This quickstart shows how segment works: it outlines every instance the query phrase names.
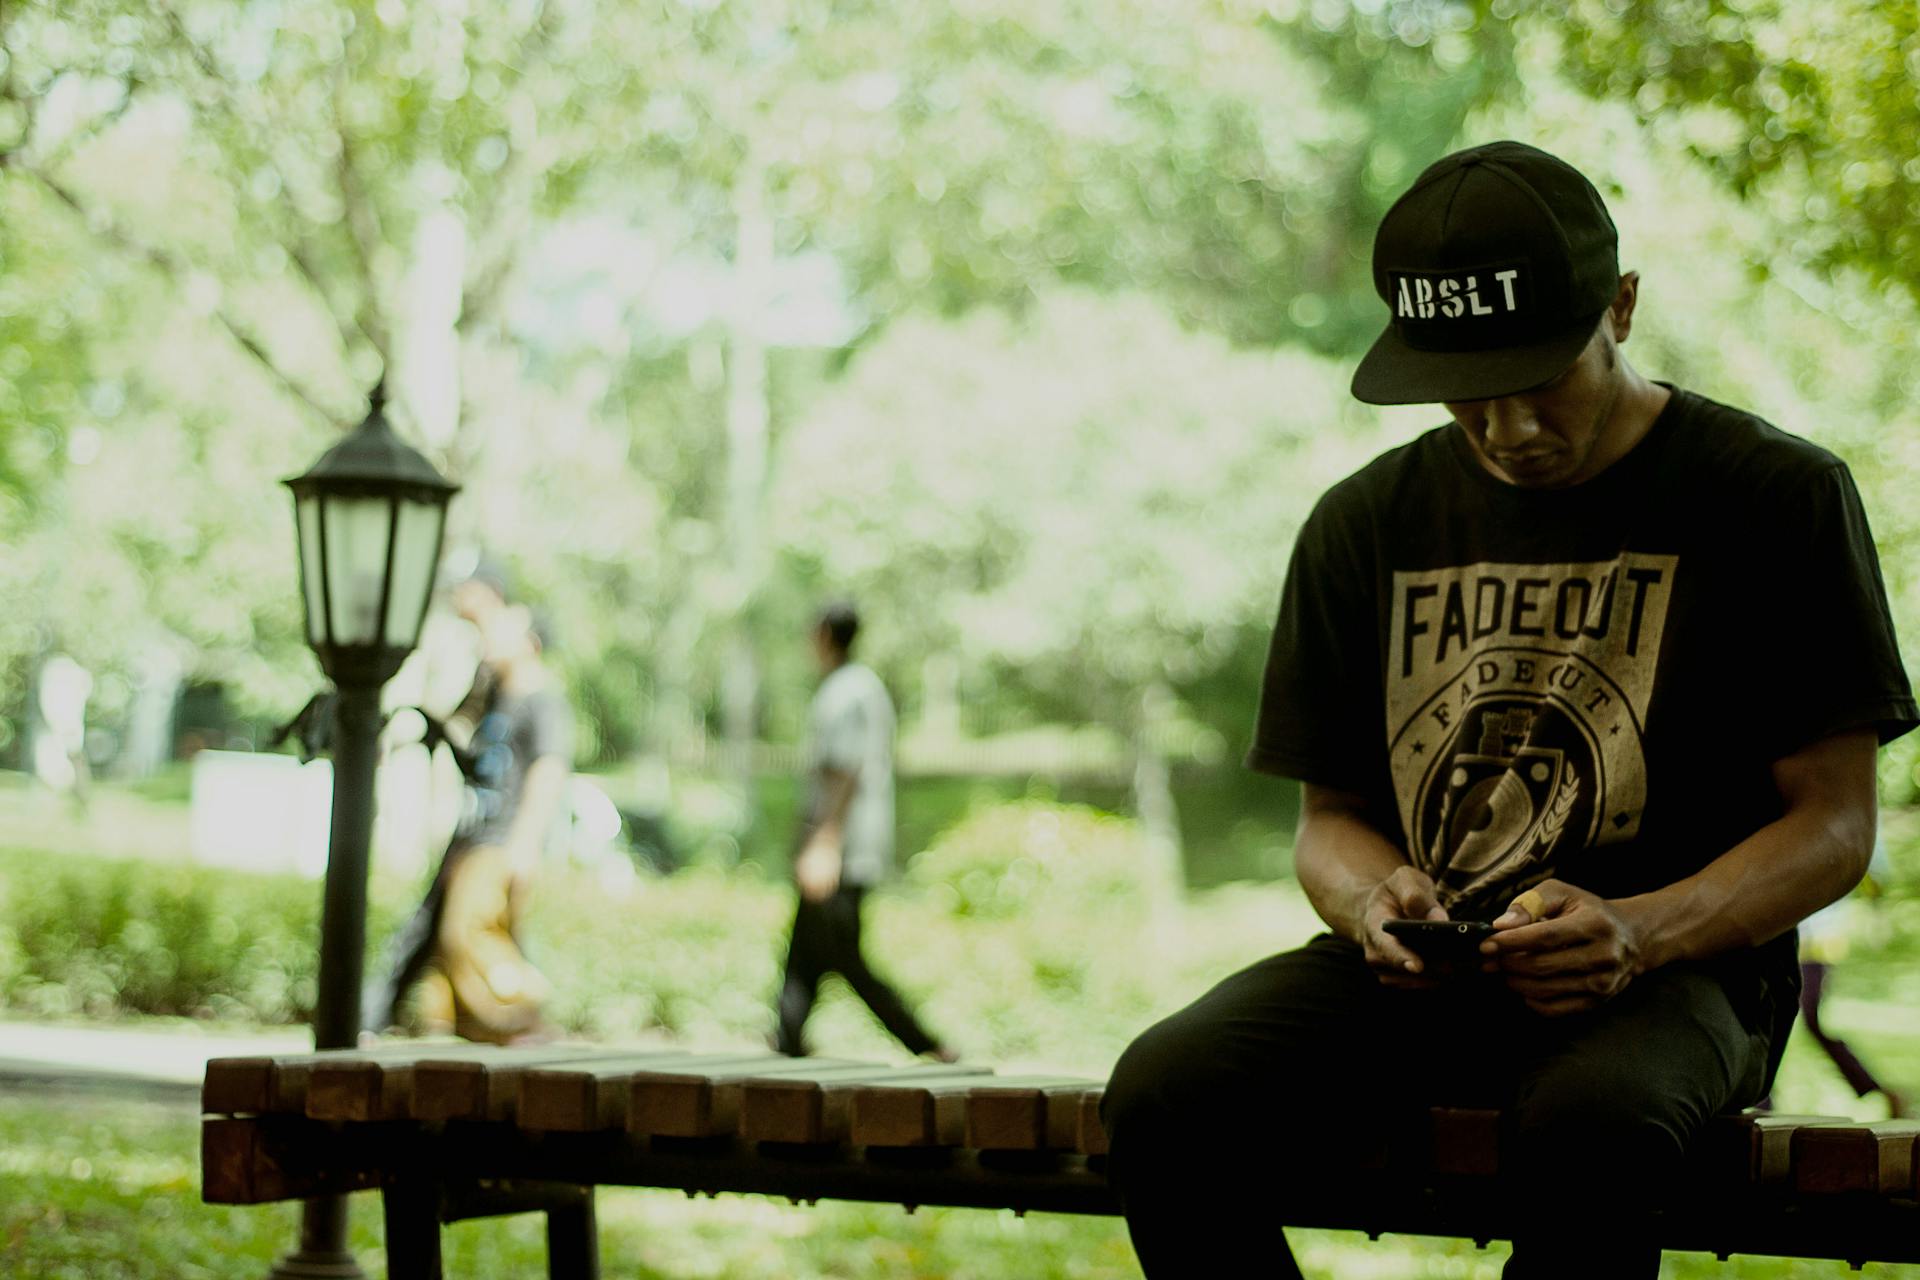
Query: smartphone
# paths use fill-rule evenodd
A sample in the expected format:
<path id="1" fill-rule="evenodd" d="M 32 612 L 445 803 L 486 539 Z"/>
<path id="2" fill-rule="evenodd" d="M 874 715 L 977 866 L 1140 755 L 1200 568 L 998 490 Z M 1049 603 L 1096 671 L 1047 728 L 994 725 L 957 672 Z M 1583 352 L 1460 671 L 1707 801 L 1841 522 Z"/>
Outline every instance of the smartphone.
<path id="1" fill-rule="evenodd" d="M 1489 922 L 1468 920 L 1425 920 L 1395 919 L 1384 922 L 1384 930 L 1425 959 L 1461 963 L 1480 961 L 1479 945 L 1495 931 Z"/>

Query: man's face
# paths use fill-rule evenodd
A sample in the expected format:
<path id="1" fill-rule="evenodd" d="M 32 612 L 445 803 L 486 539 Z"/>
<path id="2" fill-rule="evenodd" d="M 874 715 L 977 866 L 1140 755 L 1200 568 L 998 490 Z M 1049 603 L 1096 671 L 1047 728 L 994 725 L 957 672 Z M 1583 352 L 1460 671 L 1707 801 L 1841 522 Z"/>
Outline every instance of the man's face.
<path id="1" fill-rule="evenodd" d="M 1604 321 L 1574 363 L 1552 381 L 1522 393 L 1486 400 L 1447 402 L 1445 407 L 1463 430 L 1483 465 L 1498 478 L 1524 488 L 1557 488 L 1578 484 L 1600 473 L 1614 458 L 1602 445 L 1620 390 L 1618 359 Z"/>
<path id="2" fill-rule="evenodd" d="M 481 624 L 482 660 L 496 667 L 506 666 L 536 651 L 532 636 L 530 611 L 526 607 L 502 605 L 491 612 Z"/>
<path id="3" fill-rule="evenodd" d="M 455 584 L 450 590 L 450 600 L 456 614 L 464 620 L 484 630 L 489 619 L 506 606 L 505 600 L 491 585 L 478 579 L 468 579 Z"/>

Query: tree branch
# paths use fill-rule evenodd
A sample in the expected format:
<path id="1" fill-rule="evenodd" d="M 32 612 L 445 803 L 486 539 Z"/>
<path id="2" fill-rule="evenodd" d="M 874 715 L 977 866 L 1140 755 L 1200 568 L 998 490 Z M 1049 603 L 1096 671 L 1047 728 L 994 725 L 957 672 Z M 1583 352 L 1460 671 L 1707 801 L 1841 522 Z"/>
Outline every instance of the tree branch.
<path id="1" fill-rule="evenodd" d="M 36 167 L 50 171 L 56 170 L 83 146 L 99 136 L 123 118 L 132 105 L 135 91 L 143 82 L 131 75 L 124 81 L 122 98 L 114 107 L 94 117 L 82 128 L 75 130 L 62 140 L 57 148 L 38 161 Z"/>
<path id="2" fill-rule="evenodd" d="M 349 235 L 363 283 L 362 305 L 355 319 L 362 332 L 367 334 L 384 362 L 390 363 L 390 348 L 385 327 L 378 317 L 378 291 L 374 265 L 377 247 L 385 241 L 378 217 L 360 183 L 354 160 L 354 149 L 347 129 L 343 107 L 345 64 L 344 58 L 332 97 L 333 119 L 338 144 L 336 170 L 336 180 L 347 217 Z"/>
<path id="3" fill-rule="evenodd" d="M 264 112 L 254 113 L 238 102 L 235 87 L 203 44 L 194 37 L 176 11 L 168 6 L 162 11 L 175 39 L 202 76 L 217 88 L 226 107 L 227 115 L 237 123 L 249 141 L 267 160 L 284 187 L 288 173 L 275 154 L 269 132 L 258 123 L 265 118 Z M 385 347 L 360 321 L 357 315 L 344 313 L 316 265 L 311 238 L 295 232 L 288 237 L 292 243 L 285 245 L 289 259 L 336 326 L 344 349 L 350 352 L 360 343 L 370 348 L 385 361 L 387 354 Z"/>
<path id="4" fill-rule="evenodd" d="M 88 210 L 73 192 L 53 176 L 37 168 L 15 162 L 11 167 L 37 181 L 87 226 L 91 233 L 170 277 L 177 282 L 194 271 L 193 265 L 177 254 L 138 241 L 112 221 Z M 224 309 L 215 307 L 210 313 L 218 325 L 296 400 L 329 425 L 338 426 L 344 419 L 325 407 L 275 363 L 260 340 Z"/>
<path id="5" fill-rule="evenodd" d="M 466 277 L 457 329 L 487 318 L 498 302 L 511 271 L 516 233 L 505 229 L 510 222 L 523 223 L 549 161 L 537 138 L 527 146 L 511 149 L 495 186 L 496 196 L 485 209 L 477 210 L 472 240 L 478 257 L 485 257 Z M 562 23 L 551 4 L 542 4 L 516 60 L 522 84 L 545 64 Z"/>

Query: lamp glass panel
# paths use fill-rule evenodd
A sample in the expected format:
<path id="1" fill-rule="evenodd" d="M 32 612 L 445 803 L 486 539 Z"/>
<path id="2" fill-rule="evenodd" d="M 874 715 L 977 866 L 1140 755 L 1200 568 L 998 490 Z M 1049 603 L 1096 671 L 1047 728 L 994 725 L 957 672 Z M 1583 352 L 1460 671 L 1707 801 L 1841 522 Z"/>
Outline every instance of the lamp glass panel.
<path id="1" fill-rule="evenodd" d="M 432 586 L 445 508 L 442 504 L 400 500 L 393 558 L 393 577 L 384 643 L 389 647 L 410 650 L 417 644 L 429 592 Z"/>
<path id="2" fill-rule="evenodd" d="M 322 586 L 324 570 L 322 564 L 319 507 L 319 498 L 309 495 L 295 500 L 302 589 L 305 603 L 306 635 L 309 646 L 318 647 L 325 641 L 325 607 Z"/>
<path id="3" fill-rule="evenodd" d="M 380 642 L 382 631 L 380 613 L 387 562 L 392 503 L 388 498 L 329 495 L 325 500 L 324 524 L 332 641 L 335 645 L 365 645 Z"/>

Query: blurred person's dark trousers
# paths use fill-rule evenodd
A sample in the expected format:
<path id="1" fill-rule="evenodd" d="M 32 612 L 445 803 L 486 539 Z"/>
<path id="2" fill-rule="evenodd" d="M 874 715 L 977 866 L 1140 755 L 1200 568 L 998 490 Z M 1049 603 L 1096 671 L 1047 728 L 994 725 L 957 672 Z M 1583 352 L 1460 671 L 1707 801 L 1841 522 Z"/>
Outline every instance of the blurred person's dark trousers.
<path id="1" fill-rule="evenodd" d="M 1397 991 L 1381 986 L 1356 945 L 1328 935 L 1240 972 L 1140 1036 L 1118 1061 L 1102 1105 L 1111 1146 L 1109 1177 L 1123 1204 L 1135 1248 L 1148 1277 L 1300 1276 L 1280 1229 L 1290 1203 L 1353 1203 L 1340 1172 L 1424 1140 L 1429 1106 L 1499 1107 L 1506 1113 L 1500 1193 L 1509 1197 L 1519 1229 L 1506 1280 L 1657 1277 L 1660 1251 L 1650 1238 L 1648 1213 L 1674 1187 L 1691 1141 L 1710 1117 L 1752 1103 L 1766 1090 L 1781 1011 L 1758 977 L 1725 980 L 1693 966 L 1670 966 L 1642 976 L 1599 1010 L 1557 1018 L 1535 1016 L 1498 983 L 1475 973 L 1430 991 Z"/>
<path id="2" fill-rule="evenodd" d="M 862 886 L 843 885 L 822 902 L 810 902 L 802 894 L 797 907 L 777 1010 L 778 1024 L 777 1051 L 797 1057 L 807 1052 L 801 1032 L 813 1007 L 821 980 L 830 972 L 839 972 L 885 1027 L 915 1055 L 935 1050 L 936 1042 L 917 1021 L 898 994 L 870 970 L 860 951 Z"/>
<path id="3" fill-rule="evenodd" d="M 422 900 L 389 941 L 380 977 L 368 985 L 363 996 L 362 1025 L 365 1032 L 380 1035 L 397 1025 L 401 1003 L 414 984 L 425 975 L 435 947 L 444 909 L 447 884 L 456 863 L 471 845 L 457 836 L 449 845 Z"/>
<path id="4" fill-rule="evenodd" d="M 1874 1092 L 1886 1092 L 1885 1088 L 1845 1042 L 1825 1029 L 1820 1016 L 1820 1006 L 1824 993 L 1829 966 L 1823 962 L 1803 960 L 1801 964 L 1802 985 L 1800 1003 L 1802 1016 L 1808 1030 L 1841 1072 L 1847 1083 L 1859 1097 Z"/>

